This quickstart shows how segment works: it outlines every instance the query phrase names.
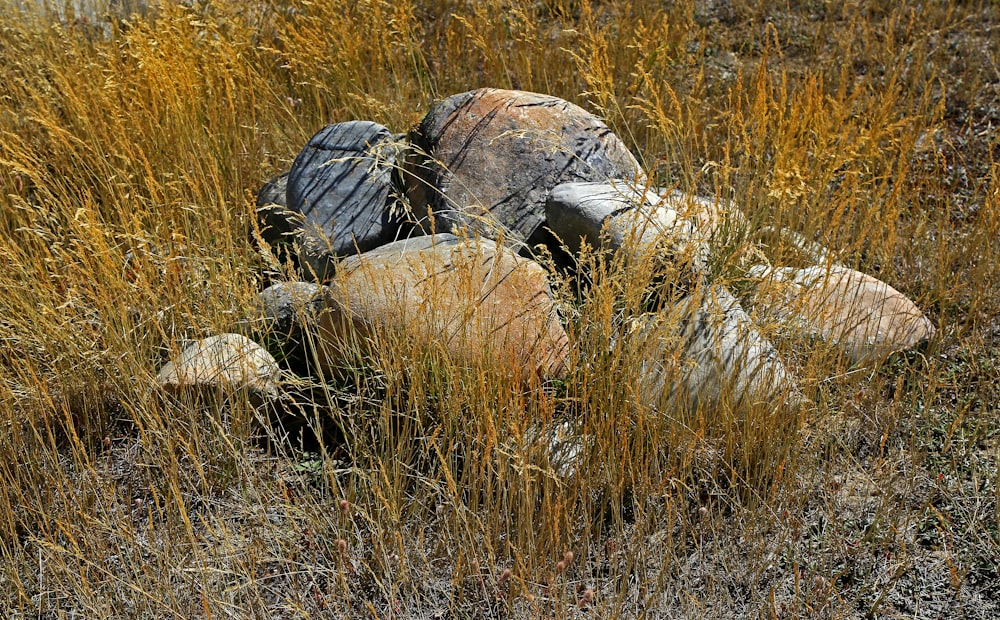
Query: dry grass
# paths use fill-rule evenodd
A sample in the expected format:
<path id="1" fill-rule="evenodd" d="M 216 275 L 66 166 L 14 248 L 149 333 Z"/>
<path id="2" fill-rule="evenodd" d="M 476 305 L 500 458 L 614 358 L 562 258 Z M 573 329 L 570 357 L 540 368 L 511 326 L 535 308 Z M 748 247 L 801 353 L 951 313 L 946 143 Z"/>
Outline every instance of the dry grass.
<path id="1" fill-rule="evenodd" d="M 1000 611 L 998 444 L 1000 389 L 1000 10 L 993 2 L 761 2 L 416 1 L 163 2 L 144 17 L 104 21 L 63 8 L 23 13 L 12 0 L 0 0 L 0 604 L 9 618 L 436 617 L 995 617 Z M 879 368 L 853 369 L 818 347 L 779 343 L 817 408 L 802 412 L 703 410 L 655 414 L 633 404 L 637 352 L 609 345 L 622 335 L 622 316 L 643 310 L 664 274 L 595 257 L 594 277 L 583 298 L 564 288 L 577 368 L 565 383 L 526 389 L 501 372 L 455 367 L 429 351 L 401 346 L 365 361 L 346 380 L 305 387 L 323 405 L 303 412 L 301 423 L 318 431 L 261 439 L 253 408 L 238 398 L 201 409 L 160 398 L 151 390 L 155 370 L 188 339 L 235 329 L 274 269 L 252 245 L 254 191 L 270 176 L 285 169 L 309 135 L 328 122 L 367 118 L 404 132 L 418 120 L 433 99 L 481 86 L 513 87 L 561 96 L 603 115 L 662 185 L 733 199 L 749 215 L 750 231 L 721 240 L 711 269 L 717 278 L 746 293 L 741 269 L 754 260 L 790 264 L 802 257 L 755 232 L 767 225 L 788 226 L 831 247 L 842 262 L 878 276 L 918 301 L 939 328 L 939 340 L 924 351 L 895 357 Z M 567 420 L 592 437 L 574 477 L 560 478 L 534 433 L 550 420 Z"/>

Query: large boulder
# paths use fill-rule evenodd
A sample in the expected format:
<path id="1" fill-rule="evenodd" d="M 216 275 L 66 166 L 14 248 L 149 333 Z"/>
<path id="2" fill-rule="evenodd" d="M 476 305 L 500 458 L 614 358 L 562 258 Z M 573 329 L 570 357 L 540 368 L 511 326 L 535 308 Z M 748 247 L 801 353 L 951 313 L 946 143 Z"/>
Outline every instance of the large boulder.
<path id="1" fill-rule="evenodd" d="M 691 407 L 717 407 L 724 403 L 734 408 L 785 403 L 793 405 L 803 402 L 794 377 L 785 367 L 773 345 L 759 332 L 736 298 L 724 287 L 716 285 L 697 290 L 665 311 L 632 319 L 632 328 L 628 336 L 641 361 L 637 394 L 641 402 L 648 406 L 663 408 L 683 403 Z"/>
<path id="2" fill-rule="evenodd" d="M 273 357 L 262 347 L 243 335 L 228 333 L 203 339 L 190 344 L 175 358 L 162 367 L 156 378 L 157 382 L 166 392 L 179 396 L 187 394 L 206 399 L 226 396 L 238 392 L 248 393 L 253 400 L 260 402 L 276 397 L 278 389 L 279 368 Z"/>
<path id="3" fill-rule="evenodd" d="M 462 366 L 486 362 L 524 377 L 538 376 L 545 378 L 565 375 L 569 348 L 566 334 L 558 320 L 543 267 L 485 239 L 469 240 L 446 234 L 402 240 L 344 260 L 329 288 L 326 311 L 321 320 L 327 369 L 337 374 L 337 365 L 361 349 L 366 351 L 381 345 L 398 346 L 402 342 L 443 349 L 451 359 Z"/>
<path id="4" fill-rule="evenodd" d="M 837 346 L 852 363 L 866 363 L 876 361 L 894 352 L 905 350 L 934 337 L 935 327 L 912 301 L 893 287 L 873 277 L 833 263 L 829 266 L 812 266 L 805 269 L 758 266 L 751 269 L 747 275 L 761 279 L 755 294 L 754 302 L 765 313 L 779 322 L 793 336 L 801 338 L 819 338 Z"/>
<path id="5" fill-rule="evenodd" d="M 337 257 L 364 251 L 392 241 L 399 230 L 399 221 L 392 209 L 397 200 L 392 185 L 393 169 L 396 164 L 396 147 L 393 134 L 385 127 L 370 121 L 351 121 L 327 126 L 314 135 L 296 158 L 288 174 L 287 187 L 287 208 L 302 215 L 304 220 L 298 240 L 300 244 L 300 264 L 307 275 L 323 279 L 332 274 Z"/>
<path id="6" fill-rule="evenodd" d="M 576 254 L 585 242 L 596 248 L 605 247 L 615 252 L 624 249 L 640 259 L 657 256 L 688 266 L 695 272 L 704 271 L 708 258 L 708 245 L 699 228 L 699 214 L 694 212 L 703 208 L 700 202 L 685 201 L 681 195 L 662 195 L 620 180 L 616 181 L 560 184 L 553 189 L 546 203 L 545 210 L 548 227 Z"/>
<path id="7" fill-rule="evenodd" d="M 459 232 L 463 227 L 487 237 L 524 241 L 531 237 L 544 221 L 544 205 L 550 191 L 558 184 L 575 181 L 602 181 L 612 178 L 631 179 L 639 176 L 639 164 L 621 141 L 601 120 L 572 103 L 546 95 L 486 88 L 451 96 L 433 106 L 410 138 L 416 148 L 408 161 L 405 179 L 412 209 L 418 214 L 429 208 L 436 219 L 436 230 Z"/>

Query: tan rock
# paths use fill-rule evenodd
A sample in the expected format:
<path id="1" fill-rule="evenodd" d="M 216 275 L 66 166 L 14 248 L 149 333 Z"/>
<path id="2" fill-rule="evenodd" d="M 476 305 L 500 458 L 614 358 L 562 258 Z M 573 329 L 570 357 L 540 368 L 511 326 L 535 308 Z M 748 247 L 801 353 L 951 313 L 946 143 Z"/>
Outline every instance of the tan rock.
<path id="1" fill-rule="evenodd" d="M 859 363 L 875 361 L 892 353 L 908 349 L 934 336 L 936 329 L 911 300 L 888 284 L 866 274 L 836 264 L 829 266 L 814 266 L 803 269 L 754 267 L 748 275 L 761 278 L 754 302 L 769 315 L 784 324 L 793 336 L 810 338 L 817 337 L 837 345 L 852 362 Z"/>
<path id="2" fill-rule="evenodd" d="M 336 372 L 336 367 L 359 351 L 381 346 L 398 346 L 402 341 L 441 347 L 460 365 L 487 361 L 525 376 L 558 377 L 567 371 L 568 343 L 566 333 L 557 319 L 544 268 L 486 239 L 466 240 L 447 234 L 398 241 L 343 261 L 327 292 L 327 309 L 321 320 L 327 370 Z"/>
<path id="3" fill-rule="evenodd" d="M 668 206 L 680 214 L 682 218 L 690 221 L 694 224 L 695 234 L 698 238 L 708 242 L 719 241 L 725 236 L 746 228 L 748 224 L 746 217 L 738 207 L 729 201 L 715 198 L 659 189 L 658 192 L 661 198 L 663 205 Z"/>
<path id="4" fill-rule="evenodd" d="M 159 372 L 156 380 L 163 389 L 174 394 L 189 391 L 201 394 L 224 394 L 246 389 L 259 396 L 273 396 L 277 394 L 277 381 L 280 370 L 274 359 L 264 348 L 242 335 L 229 333 L 206 338 L 193 343 L 184 349 L 178 357 L 168 362 Z"/>
<path id="5" fill-rule="evenodd" d="M 526 241 L 543 223 L 545 202 L 551 189 L 560 183 L 580 181 L 603 181 L 610 178 L 633 179 L 639 175 L 639 164 L 621 141 L 601 120 L 577 106 L 556 97 L 519 91 L 481 89 L 449 97 L 433 107 L 410 138 L 418 150 L 410 160 L 406 179 L 411 205 L 418 214 L 428 207 L 435 214 L 437 230 L 456 232 L 465 227 L 494 240 L 502 229 L 507 239 Z"/>

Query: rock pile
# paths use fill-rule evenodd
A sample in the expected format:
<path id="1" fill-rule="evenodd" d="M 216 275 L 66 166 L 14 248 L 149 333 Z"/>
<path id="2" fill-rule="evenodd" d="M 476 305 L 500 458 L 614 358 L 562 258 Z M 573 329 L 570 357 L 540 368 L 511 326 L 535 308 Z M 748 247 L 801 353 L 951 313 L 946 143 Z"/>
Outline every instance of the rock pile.
<path id="1" fill-rule="evenodd" d="M 542 239 L 543 227 L 575 254 L 584 244 L 673 266 L 685 273 L 689 294 L 657 314 L 628 318 L 624 342 L 642 352 L 637 405 L 662 410 L 682 402 L 707 407 L 803 402 L 794 377 L 733 295 L 723 287 L 707 281 L 707 264 L 719 229 L 747 224 L 735 205 L 649 187 L 635 157 L 602 121 L 575 105 L 547 95 L 481 88 L 438 102 L 406 138 L 374 122 L 356 121 L 326 126 L 310 139 L 288 172 L 265 184 L 258 196 L 258 218 L 263 240 L 286 248 L 307 282 L 279 283 L 261 294 L 260 311 L 281 357 L 334 376 L 351 357 L 401 339 L 439 348 L 457 364 L 494 363 L 533 384 L 571 374 L 570 342 L 556 312 L 544 267 L 510 249 Z M 826 338 L 855 362 L 868 362 L 933 337 L 934 327 L 906 296 L 876 279 L 829 262 L 805 269 L 754 267 L 747 275 L 760 281 L 756 301 L 797 336 Z M 270 394 L 277 368 L 268 354 L 228 335 L 221 337 L 236 353 L 217 356 L 211 338 L 186 351 L 160 373 L 164 387 L 199 384 L 246 386 Z"/>

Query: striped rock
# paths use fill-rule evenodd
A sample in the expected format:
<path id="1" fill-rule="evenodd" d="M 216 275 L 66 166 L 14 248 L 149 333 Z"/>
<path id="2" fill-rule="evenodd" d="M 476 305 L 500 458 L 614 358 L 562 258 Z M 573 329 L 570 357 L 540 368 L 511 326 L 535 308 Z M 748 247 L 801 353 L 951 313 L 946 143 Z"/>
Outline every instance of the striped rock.
<path id="1" fill-rule="evenodd" d="M 391 210 L 397 197 L 393 193 L 392 172 L 396 156 L 393 134 L 383 126 L 369 121 L 352 121 L 327 126 L 313 136 L 295 159 L 287 177 L 287 208 L 303 217 L 298 240 L 300 244 L 299 259 L 303 270 L 321 280 L 332 274 L 337 257 L 368 250 L 393 240 L 400 227 Z"/>

